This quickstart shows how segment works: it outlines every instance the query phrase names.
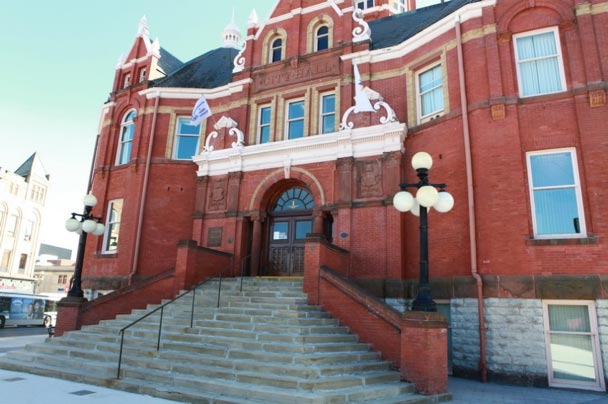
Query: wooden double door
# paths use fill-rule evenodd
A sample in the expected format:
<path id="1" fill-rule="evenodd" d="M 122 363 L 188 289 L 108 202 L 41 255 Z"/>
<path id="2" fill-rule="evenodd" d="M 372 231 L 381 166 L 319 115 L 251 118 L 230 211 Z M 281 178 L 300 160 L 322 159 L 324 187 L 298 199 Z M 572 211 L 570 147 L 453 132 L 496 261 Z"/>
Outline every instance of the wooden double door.
<path id="1" fill-rule="evenodd" d="M 274 276 L 302 276 L 304 272 L 304 253 L 305 239 L 307 234 L 312 232 L 312 216 L 276 216 L 271 219 L 269 235 L 269 250 L 268 263 L 269 275 Z"/>

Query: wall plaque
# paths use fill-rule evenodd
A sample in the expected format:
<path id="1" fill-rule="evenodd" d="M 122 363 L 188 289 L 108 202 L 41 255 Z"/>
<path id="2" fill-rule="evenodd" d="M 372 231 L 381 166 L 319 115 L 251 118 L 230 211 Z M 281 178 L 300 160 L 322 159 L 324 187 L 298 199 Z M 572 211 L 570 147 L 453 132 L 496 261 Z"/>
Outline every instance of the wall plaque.
<path id="1" fill-rule="evenodd" d="M 253 91 L 256 92 L 277 88 L 296 83 L 304 82 L 324 77 L 340 74 L 340 66 L 338 57 L 329 57 L 327 58 L 319 59 L 312 61 L 307 61 L 296 63 L 282 64 L 280 68 L 266 69 L 254 74 L 253 80 Z"/>
<path id="2" fill-rule="evenodd" d="M 223 231 L 223 227 L 211 227 L 208 229 L 207 242 L 207 247 L 220 247 L 221 245 Z"/>

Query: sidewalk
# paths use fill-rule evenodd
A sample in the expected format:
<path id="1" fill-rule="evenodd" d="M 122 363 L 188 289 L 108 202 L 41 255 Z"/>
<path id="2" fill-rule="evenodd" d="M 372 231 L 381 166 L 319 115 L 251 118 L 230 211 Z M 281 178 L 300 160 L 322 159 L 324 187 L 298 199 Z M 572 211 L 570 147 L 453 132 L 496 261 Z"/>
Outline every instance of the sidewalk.
<path id="1" fill-rule="evenodd" d="M 176 402 L 143 395 L 139 395 L 111 389 L 22 373 L 0 369 L 0 402 L 18 404 L 47 404 L 51 403 L 72 404 L 102 403 L 121 404 L 170 404 Z M 455 398 L 450 404 L 608 404 L 608 395 L 600 393 L 573 392 L 553 389 L 532 388 L 501 385 L 491 383 L 483 384 L 476 381 L 454 378 L 450 378 L 449 388 Z"/>

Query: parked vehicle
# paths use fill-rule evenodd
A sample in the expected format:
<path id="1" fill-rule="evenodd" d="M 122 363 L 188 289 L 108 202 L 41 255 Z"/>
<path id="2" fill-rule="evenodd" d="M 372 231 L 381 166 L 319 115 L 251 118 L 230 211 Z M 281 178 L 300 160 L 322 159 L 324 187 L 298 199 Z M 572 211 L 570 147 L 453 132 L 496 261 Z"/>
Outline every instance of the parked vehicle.
<path id="1" fill-rule="evenodd" d="M 50 327 L 55 325 L 57 313 L 56 300 L 47 296 L 9 291 L 0 291 L 0 328 L 7 326 L 26 326 L 30 325 Z"/>

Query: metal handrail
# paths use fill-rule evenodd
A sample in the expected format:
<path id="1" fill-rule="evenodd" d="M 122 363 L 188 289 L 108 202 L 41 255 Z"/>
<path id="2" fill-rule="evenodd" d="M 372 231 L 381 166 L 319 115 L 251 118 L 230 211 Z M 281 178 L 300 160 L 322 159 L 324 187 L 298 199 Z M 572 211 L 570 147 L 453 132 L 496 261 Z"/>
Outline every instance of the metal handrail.
<path id="1" fill-rule="evenodd" d="M 211 280 L 215 279 L 218 276 L 207 278 L 197 284 L 192 288 L 180 294 L 174 298 L 151 311 L 122 328 L 119 332 L 121 334 L 121 338 L 118 362 L 117 371 L 117 379 L 120 379 L 120 375 L 124 342 L 124 331 L 129 328 L 155 313 L 159 311 L 161 312 L 159 322 L 159 326 L 156 351 L 160 351 L 160 346 L 162 326 L 163 320 L 164 308 L 170 304 L 190 293 L 193 292 L 191 315 L 190 324 L 190 328 L 193 328 L 193 323 L 195 302 L 196 290 Z M 218 288 L 218 294 L 217 307 L 219 307 L 222 280 L 224 273 L 232 268 L 232 266 L 225 268 L 219 273 L 220 280 Z"/>
<path id="2" fill-rule="evenodd" d="M 249 254 L 241 259 L 241 263 L 240 282 L 240 292 L 242 292 L 243 287 L 244 269 L 245 265 L 245 260 L 251 258 L 251 254 Z"/>

